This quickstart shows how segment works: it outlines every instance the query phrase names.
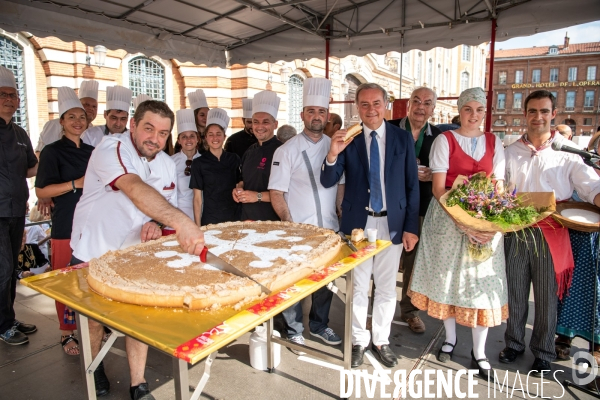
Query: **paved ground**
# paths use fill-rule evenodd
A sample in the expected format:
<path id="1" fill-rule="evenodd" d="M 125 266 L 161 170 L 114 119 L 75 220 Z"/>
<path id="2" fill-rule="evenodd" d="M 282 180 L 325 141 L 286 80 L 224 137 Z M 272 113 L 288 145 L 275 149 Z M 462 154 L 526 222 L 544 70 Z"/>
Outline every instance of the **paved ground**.
<path id="1" fill-rule="evenodd" d="M 0 399 L 33 399 L 56 400 L 85 398 L 78 357 L 66 356 L 58 342 L 59 334 L 53 300 L 20 285 L 15 306 L 19 320 L 38 325 L 38 332 L 30 335 L 30 343 L 22 346 L 9 346 L 0 342 Z M 211 376 L 201 398 L 214 400 L 261 399 L 327 399 L 340 397 L 340 372 L 336 366 L 306 357 L 298 357 L 283 347 L 281 354 L 281 363 L 273 374 L 253 369 L 249 364 L 248 333 L 219 352 L 211 371 Z M 439 363 L 435 356 L 444 337 L 443 326 L 440 321 L 423 316 L 428 329 L 425 334 L 415 335 L 403 324 L 397 322 L 392 326 L 391 346 L 401 357 L 398 367 L 390 372 L 392 381 L 396 370 L 408 374 L 413 370 L 417 371 L 416 381 L 422 383 L 424 375 L 431 376 L 435 383 L 439 377 L 437 370 L 446 377 L 452 373 L 453 383 L 456 372 L 470 367 L 471 334 L 469 329 L 459 326 L 458 335 L 459 339 L 452 361 L 446 364 Z M 544 398 L 587 399 L 591 396 L 571 388 L 563 389 L 563 379 L 573 379 L 571 362 L 555 362 L 556 380 L 527 379 L 527 373 L 534 358 L 529 351 L 515 363 L 508 366 L 498 362 L 498 353 L 504 346 L 503 339 L 504 325 L 490 330 L 487 346 L 487 354 L 499 376 L 509 386 L 495 389 L 475 377 L 470 381 L 477 383 L 471 391 L 480 398 L 539 398 L 542 386 Z M 157 399 L 175 399 L 170 356 L 150 349 L 147 366 L 146 377 Z M 105 360 L 106 371 L 111 384 L 111 392 L 105 399 L 129 399 L 128 388 L 129 383 L 127 361 L 124 357 L 124 340 L 120 338 Z M 336 295 L 332 308 L 330 326 L 340 334 L 343 330 L 343 303 Z M 461 395 L 455 391 L 449 396 L 442 391 L 437 394 L 435 384 L 428 389 L 432 396 L 426 396 L 417 382 L 414 393 L 407 392 L 405 398 L 457 398 Z M 396 384 L 378 377 L 372 398 L 385 398 L 386 392 L 391 396 Z M 198 382 L 204 370 L 204 361 L 189 369 L 191 385 Z M 340 346 L 330 347 L 313 341 L 306 335 L 307 344 L 341 356 Z M 355 389 L 357 379 L 353 379 L 354 387 L 350 398 L 368 398 L 364 379 L 360 380 L 360 396 Z M 367 355 L 364 369 L 372 376 L 375 369 L 384 369 Z M 460 390 L 469 398 L 468 388 L 469 382 L 468 375 L 461 375 L 458 379 Z M 574 342 L 573 355 L 577 349 L 587 350 L 587 344 L 579 339 Z M 398 278 L 398 294 L 401 289 L 401 274 Z M 343 293 L 344 280 L 337 280 Z M 527 341 L 532 332 L 529 324 Z M 533 316 L 533 308 L 530 314 L 530 324 Z M 381 393 L 382 385 L 386 391 Z"/>

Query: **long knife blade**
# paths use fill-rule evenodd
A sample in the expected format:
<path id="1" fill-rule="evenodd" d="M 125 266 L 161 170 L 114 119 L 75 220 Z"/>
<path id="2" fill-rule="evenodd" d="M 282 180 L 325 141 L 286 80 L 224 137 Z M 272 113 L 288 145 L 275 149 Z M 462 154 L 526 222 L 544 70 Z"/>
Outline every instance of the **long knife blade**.
<path id="1" fill-rule="evenodd" d="M 267 295 L 271 294 L 271 290 L 266 287 L 248 275 L 237 268 L 218 257 L 214 254 L 209 251 L 205 246 L 200 256 L 201 261 L 214 267 L 218 269 L 232 274 L 238 276 L 246 278 L 251 280 L 260 286 L 261 291 Z"/>
<path id="2" fill-rule="evenodd" d="M 354 245 L 350 239 L 342 232 L 341 231 L 337 233 L 341 238 L 342 240 L 352 251 L 357 252 L 358 250 Z"/>

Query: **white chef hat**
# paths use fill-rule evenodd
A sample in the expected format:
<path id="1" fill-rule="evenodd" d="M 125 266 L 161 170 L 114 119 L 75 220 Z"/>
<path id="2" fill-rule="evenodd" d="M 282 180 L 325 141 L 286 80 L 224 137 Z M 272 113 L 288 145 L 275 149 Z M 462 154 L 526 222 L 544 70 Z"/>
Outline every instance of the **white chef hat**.
<path id="1" fill-rule="evenodd" d="M 132 95 L 133 93 L 131 89 L 122 86 L 116 85 L 118 86 L 107 87 L 106 94 L 106 110 L 118 110 L 128 112 L 130 108 L 132 99 Z"/>
<path id="2" fill-rule="evenodd" d="M 332 83 L 329 79 L 323 78 L 306 78 L 303 83 L 303 107 L 313 106 L 325 108 L 329 108 L 329 102 L 331 94 L 331 89 Z"/>
<path id="3" fill-rule="evenodd" d="M 270 114 L 276 121 L 280 102 L 280 99 L 275 92 L 269 90 L 265 90 L 258 93 L 254 96 L 252 103 L 252 109 L 253 115 L 260 112 L 264 112 Z"/>
<path id="4" fill-rule="evenodd" d="M 154 99 L 150 96 L 146 94 L 140 94 L 134 98 L 133 101 L 133 105 L 134 109 L 137 109 L 140 104 L 145 101 L 149 100 L 153 100 Z"/>
<path id="5" fill-rule="evenodd" d="M 62 116 L 66 112 L 71 109 L 75 108 L 79 108 L 83 109 L 83 107 L 80 100 L 73 89 L 67 86 L 63 86 L 58 88 L 58 101 L 59 115 Z"/>
<path id="6" fill-rule="evenodd" d="M 223 131 L 227 129 L 230 119 L 226 111 L 220 108 L 214 108 L 209 110 L 207 117 L 207 121 L 206 125 L 207 127 L 212 124 L 216 124 L 223 128 Z"/>
<path id="7" fill-rule="evenodd" d="M 201 89 L 197 89 L 197 90 L 188 94 L 189 99 L 190 103 L 190 109 L 195 110 L 201 108 L 208 108 L 208 105 L 204 91 Z"/>
<path id="8" fill-rule="evenodd" d="M 98 101 L 98 92 L 99 82 L 94 80 L 85 80 L 81 82 L 79 90 L 79 99 L 86 98 L 92 98 Z"/>
<path id="9" fill-rule="evenodd" d="M 176 111 L 177 131 L 178 135 L 182 133 L 182 132 L 191 131 L 197 132 L 196 122 L 195 124 L 194 110 L 190 109 L 181 109 Z"/>
<path id="10" fill-rule="evenodd" d="M 252 103 L 253 99 L 251 98 L 247 98 L 242 100 L 243 104 L 243 118 L 247 119 L 251 119 L 252 117 Z"/>
<path id="11" fill-rule="evenodd" d="M 13 73 L 8 69 L 2 66 L 0 66 L 0 87 L 10 87 L 16 89 L 17 89 L 17 87 L 15 77 Z"/>

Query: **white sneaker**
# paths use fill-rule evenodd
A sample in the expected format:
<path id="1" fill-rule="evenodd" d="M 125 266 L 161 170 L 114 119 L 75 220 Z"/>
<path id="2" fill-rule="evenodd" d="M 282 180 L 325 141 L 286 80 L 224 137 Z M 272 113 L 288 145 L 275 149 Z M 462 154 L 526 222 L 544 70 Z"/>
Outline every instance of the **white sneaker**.
<path id="1" fill-rule="evenodd" d="M 297 335 L 299 336 L 295 336 L 288 338 L 288 341 L 292 343 L 304 346 L 305 344 L 305 340 L 303 336 L 301 335 Z M 288 347 L 289 350 L 293 353 L 297 355 L 305 355 L 306 353 L 296 349 Z"/>

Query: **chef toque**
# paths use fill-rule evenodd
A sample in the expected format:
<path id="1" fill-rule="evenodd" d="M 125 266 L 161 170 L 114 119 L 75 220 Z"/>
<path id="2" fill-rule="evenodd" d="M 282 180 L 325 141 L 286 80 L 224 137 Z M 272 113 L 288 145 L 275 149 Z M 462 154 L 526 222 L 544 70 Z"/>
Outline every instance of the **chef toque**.
<path id="1" fill-rule="evenodd" d="M 208 105 L 204 91 L 201 89 L 197 89 L 197 90 L 188 94 L 190 105 L 190 109 L 195 110 L 201 108 L 208 108 Z"/>
<path id="2" fill-rule="evenodd" d="M 134 110 L 137 109 L 140 104 L 145 101 L 152 100 L 154 99 L 150 96 L 146 94 L 140 94 L 133 99 L 133 104 Z"/>
<path id="3" fill-rule="evenodd" d="M 92 98 L 98 101 L 98 92 L 99 82 L 94 80 L 85 80 L 81 82 L 79 90 L 79 99 L 86 98 Z"/>
<path id="4" fill-rule="evenodd" d="M 106 110 L 118 110 L 128 112 L 130 108 L 132 99 L 132 95 L 133 93 L 131 89 L 122 86 L 118 86 L 107 87 L 106 94 L 107 101 L 106 104 Z"/>
<path id="5" fill-rule="evenodd" d="M 12 88 L 17 89 L 17 87 L 15 77 L 13 73 L 8 69 L 2 66 L 0 66 L 0 87 L 8 87 Z"/>
<path id="6" fill-rule="evenodd" d="M 182 132 L 191 131 L 197 132 L 196 122 L 195 124 L 194 110 L 190 109 L 181 109 L 176 111 L 177 133 L 179 136 Z"/>
<path id="7" fill-rule="evenodd" d="M 247 98 L 242 100 L 243 102 L 243 118 L 247 119 L 251 119 L 252 117 L 252 103 L 253 99 L 251 98 Z"/>
<path id="8" fill-rule="evenodd" d="M 254 97 L 252 103 L 252 109 L 253 115 L 260 112 L 264 112 L 270 114 L 276 121 L 280 102 L 280 99 L 275 92 L 267 90 L 257 93 Z"/>
<path id="9" fill-rule="evenodd" d="M 230 119 L 226 111 L 220 108 L 214 108 L 209 110 L 207 117 L 207 121 L 206 125 L 207 127 L 212 124 L 216 124 L 223 128 L 223 131 L 227 129 Z"/>
<path id="10" fill-rule="evenodd" d="M 316 107 L 329 108 L 329 102 L 331 94 L 331 89 L 332 83 L 329 79 L 323 78 L 306 78 L 303 83 L 303 107 L 311 106 Z"/>
<path id="11" fill-rule="evenodd" d="M 80 100 L 73 89 L 69 87 L 64 86 L 58 88 L 58 101 L 59 115 L 61 116 L 70 109 L 77 108 L 83 109 L 83 107 Z"/>

